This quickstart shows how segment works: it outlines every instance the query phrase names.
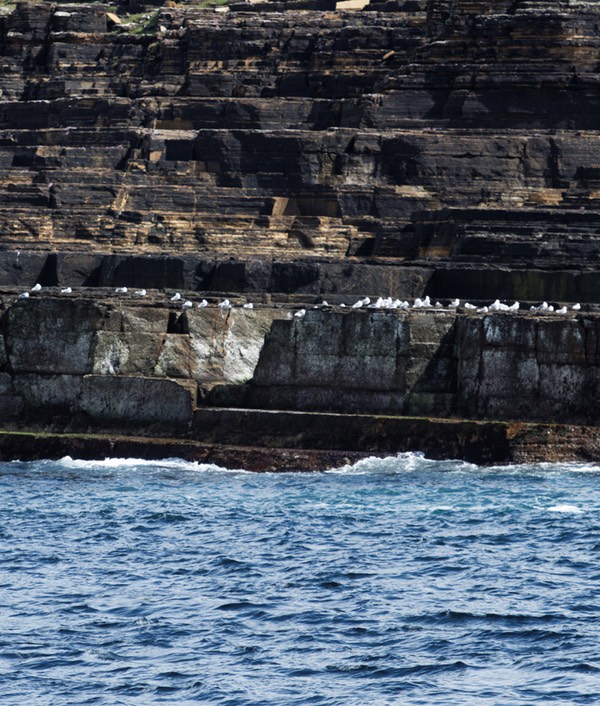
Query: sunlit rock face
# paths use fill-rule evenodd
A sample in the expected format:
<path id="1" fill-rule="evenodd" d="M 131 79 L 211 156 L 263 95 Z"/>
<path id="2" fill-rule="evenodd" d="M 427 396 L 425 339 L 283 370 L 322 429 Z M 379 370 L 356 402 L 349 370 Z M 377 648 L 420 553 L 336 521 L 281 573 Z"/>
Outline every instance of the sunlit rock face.
<path id="1" fill-rule="evenodd" d="M 511 297 L 598 301 L 597 255 L 600 182 L 597 3 L 579 2 L 374 1 L 358 12 L 335 10 L 332 2 L 232 3 L 229 13 L 186 6 L 21 3 L 0 15 L 0 284 L 117 285 L 320 295 L 339 291 L 400 296 Z"/>

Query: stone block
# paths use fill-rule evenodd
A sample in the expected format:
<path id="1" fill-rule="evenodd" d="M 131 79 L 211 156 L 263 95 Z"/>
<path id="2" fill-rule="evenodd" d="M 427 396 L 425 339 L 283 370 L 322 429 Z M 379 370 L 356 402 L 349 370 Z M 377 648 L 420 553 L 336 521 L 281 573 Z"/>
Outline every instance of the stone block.
<path id="1" fill-rule="evenodd" d="M 153 378 L 117 376 L 112 377 L 106 376 L 87 375 L 82 378 L 82 386 L 80 408 L 94 419 L 110 421 L 121 421 L 135 424 L 162 423 L 166 425 L 186 425 L 190 422 L 196 402 L 197 386 L 194 381 L 181 381 Z"/>
<path id="2" fill-rule="evenodd" d="M 65 374 L 76 375 L 91 372 L 93 364 L 93 349 L 95 338 L 95 329 L 101 326 L 103 318 L 102 309 L 90 300 L 69 300 L 37 299 L 31 298 L 17 303 L 9 309 L 6 342 L 11 368 L 15 373 L 35 372 L 47 374 Z"/>
<path id="3" fill-rule="evenodd" d="M 168 329 L 170 310 L 166 308 L 154 306 L 146 306 L 144 307 L 123 307 L 121 311 L 122 321 L 122 331 L 134 334 L 138 333 L 151 334 L 165 334 Z"/>
<path id="4" fill-rule="evenodd" d="M 200 383 L 213 382 L 229 382 L 241 384 L 247 382 L 253 377 L 266 336 L 270 329 L 275 317 L 286 315 L 280 310 L 243 309 L 238 307 L 228 310 L 210 308 L 192 310 L 186 314 L 190 339 L 190 375 Z"/>
<path id="5" fill-rule="evenodd" d="M 59 408 L 63 413 L 68 414 L 77 410 L 79 406 L 83 378 L 78 375 L 55 375 L 21 374 L 14 377 L 14 386 L 17 393 L 23 400 L 26 407 L 29 411 L 41 410 L 49 408 Z"/>
<path id="6" fill-rule="evenodd" d="M 157 364 L 163 345 L 165 334 L 159 333 L 148 333 L 143 331 L 123 333 L 108 331 L 97 331 L 94 340 L 92 373 L 98 375 L 152 375 Z"/>
<path id="7" fill-rule="evenodd" d="M 161 377 L 178 378 L 188 378 L 192 377 L 191 370 L 191 339 L 189 335 L 171 334 L 167 334 L 162 337 L 162 346 L 152 373 L 153 375 Z"/>

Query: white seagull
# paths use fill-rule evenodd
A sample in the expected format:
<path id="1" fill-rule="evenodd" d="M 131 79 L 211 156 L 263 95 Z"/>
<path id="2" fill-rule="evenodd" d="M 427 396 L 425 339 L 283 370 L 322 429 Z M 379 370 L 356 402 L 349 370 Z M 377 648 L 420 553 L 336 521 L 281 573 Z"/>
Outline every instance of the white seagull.
<path id="1" fill-rule="evenodd" d="M 172 296 L 170 300 L 174 302 L 176 302 L 180 300 L 181 298 L 181 294 L 178 292 Z"/>
<path id="2" fill-rule="evenodd" d="M 124 294 L 128 292 L 128 288 L 126 287 L 119 287 L 115 289 L 115 293 L 120 294 Z"/>
<path id="3" fill-rule="evenodd" d="M 42 287 L 42 285 L 38 283 L 36 283 L 31 289 L 32 292 L 36 292 L 41 291 Z"/>
<path id="4" fill-rule="evenodd" d="M 581 307 L 580 303 L 576 303 L 571 307 L 573 311 L 578 311 L 582 308 Z"/>
<path id="5" fill-rule="evenodd" d="M 18 295 L 18 299 L 24 299 L 29 298 L 29 294 L 28 292 L 24 292 Z"/>
<path id="6" fill-rule="evenodd" d="M 450 308 L 456 308 L 460 305 L 460 301 L 458 298 L 454 300 L 447 306 Z"/>
<path id="7" fill-rule="evenodd" d="M 72 292 L 72 291 L 71 287 L 65 287 L 67 288 L 61 289 L 61 294 L 71 294 Z"/>
<path id="8" fill-rule="evenodd" d="M 245 303 L 243 306 L 243 308 L 248 309 L 253 309 L 253 304 L 251 303 Z"/>
<path id="9" fill-rule="evenodd" d="M 198 308 L 205 308 L 208 304 L 207 300 L 205 299 L 204 299 L 198 304 Z"/>
<path id="10" fill-rule="evenodd" d="M 184 310 L 189 309 L 193 307 L 193 304 L 190 300 L 186 301 L 182 304 L 182 310 Z"/>
<path id="11" fill-rule="evenodd" d="M 296 312 L 295 311 L 294 317 L 299 318 L 301 318 L 305 316 L 306 310 L 304 309 L 302 309 Z"/>
<path id="12" fill-rule="evenodd" d="M 136 291 L 135 290 L 135 295 L 143 297 L 144 296 L 147 294 L 146 289 L 141 289 Z"/>
<path id="13" fill-rule="evenodd" d="M 220 308 L 224 310 L 227 310 L 232 308 L 232 306 L 229 300 L 228 299 L 224 299 L 219 305 Z"/>

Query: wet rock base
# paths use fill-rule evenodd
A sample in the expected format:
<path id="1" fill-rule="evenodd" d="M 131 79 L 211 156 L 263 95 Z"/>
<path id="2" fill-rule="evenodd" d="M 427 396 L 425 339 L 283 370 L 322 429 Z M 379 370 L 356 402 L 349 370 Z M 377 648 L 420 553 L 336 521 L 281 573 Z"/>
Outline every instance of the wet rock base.
<path id="1" fill-rule="evenodd" d="M 256 472 L 322 471 L 347 466 L 369 456 L 388 456 L 416 450 L 433 459 L 457 459 L 488 466 L 516 463 L 596 461 L 600 456 L 600 431 L 597 427 L 551 424 L 488 422 L 352 415 L 295 414 L 294 424 L 289 413 L 276 413 L 257 410 L 216 410 L 214 422 L 219 425 L 220 433 L 208 433 L 205 439 L 147 437 L 106 429 L 99 433 L 66 433 L 42 431 L 0 430 L 0 461 L 58 459 L 67 456 L 83 459 L 128 458 L 153 459 L 180 458 L 198 463 Z M 245 432 L 254 445 L 227 442 L 240 441 Z M 253 429 L 260 424 L 266 432 L 257 437 Z"/>

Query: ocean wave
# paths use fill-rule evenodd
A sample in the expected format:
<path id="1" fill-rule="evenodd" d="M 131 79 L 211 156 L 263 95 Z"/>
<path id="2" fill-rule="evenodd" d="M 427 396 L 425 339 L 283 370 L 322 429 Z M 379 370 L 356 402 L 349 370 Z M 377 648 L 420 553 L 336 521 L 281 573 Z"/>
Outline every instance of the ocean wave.
<path id="1" fill-rule="evenodd" d="M 578 507 L 578 506 L 570 504 L 558 504 L 548 508 L 548 512 L 560 513 L 581 514 L 583 513 L 583 510 Z"/>
<path id="2" fill-rule="evenodd" d="M 74 459 L 68 455 L 55 462 L 66 468 L 89 470 L 116 470 L 144 468 L 201 473 L 212 472 L 222 472 L 229 473 L 242 471 L 244 469 L 227 469 L 214 464 L 189 461 L 178 458 L 170 458 L 159 460 L 150 460 L 139 458 L 120 458 L 108 457 L 103 460 L 92 460 Z"/>
<path id="3" fill-rule="evenodd" d="M 359 460 L 351 464 L 347 464 L 325 472 L 333 474 L 368 474 L 375 473 L 398 474 L 412 473 L 422 471 L 432 471 L 457 472 L 461 473 L 480 470 L 479 466 L 465 461 L 454 459 L 441 461 L 427 458 L 423 452 L 402 452 L 394 455 L 384 456 L 370 456 Z"/>

